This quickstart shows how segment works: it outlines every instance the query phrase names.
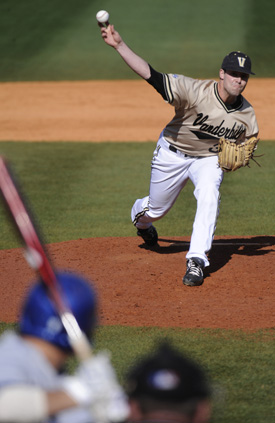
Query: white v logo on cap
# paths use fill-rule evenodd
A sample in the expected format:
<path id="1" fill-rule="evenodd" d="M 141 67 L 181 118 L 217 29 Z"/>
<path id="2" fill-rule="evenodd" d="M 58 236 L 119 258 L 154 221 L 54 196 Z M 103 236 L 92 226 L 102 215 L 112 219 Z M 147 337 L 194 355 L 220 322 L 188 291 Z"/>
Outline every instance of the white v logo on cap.
<path id="1" fill-rule="evenodd" d="M 244 67 L 246 59 L 247 58 L 242 57 L 238 57 L 239 66 L 242 67 Z"/>

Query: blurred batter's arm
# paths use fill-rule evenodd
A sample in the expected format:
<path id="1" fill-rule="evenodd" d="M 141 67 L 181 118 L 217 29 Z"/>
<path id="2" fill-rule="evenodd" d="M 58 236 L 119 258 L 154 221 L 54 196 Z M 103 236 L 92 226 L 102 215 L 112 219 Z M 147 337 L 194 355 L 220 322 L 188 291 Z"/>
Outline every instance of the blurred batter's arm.
<path id="1" fill-rule="evenodd" d="M 26 385 L 16 386 L 11 385 L 0 390 L 0 422 L 12 422 L 10 421 L 28 423 L 43 421 L 50 416 L 55 414 L 63 410 L 77 406 L 76 401 L 63 391 L 46 392 L 39 387 Z"/>

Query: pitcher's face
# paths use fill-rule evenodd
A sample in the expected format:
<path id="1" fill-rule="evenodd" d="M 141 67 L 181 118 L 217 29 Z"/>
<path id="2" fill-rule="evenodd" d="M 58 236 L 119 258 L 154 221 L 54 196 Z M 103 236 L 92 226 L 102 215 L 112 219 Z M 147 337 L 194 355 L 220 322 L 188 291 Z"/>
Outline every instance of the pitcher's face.
<path id="1" fill-rule="evenodd" d="M 249 77 L 249 75 L 241 72 L 235 71 L 226 70 L 221 69 L 220 72 L 220 79 L 222 80 L 223 86 L 224 91 L 228 94 L 229 97 L 236 97 L 241 94 L 244 90 L 247 84 Z"/>

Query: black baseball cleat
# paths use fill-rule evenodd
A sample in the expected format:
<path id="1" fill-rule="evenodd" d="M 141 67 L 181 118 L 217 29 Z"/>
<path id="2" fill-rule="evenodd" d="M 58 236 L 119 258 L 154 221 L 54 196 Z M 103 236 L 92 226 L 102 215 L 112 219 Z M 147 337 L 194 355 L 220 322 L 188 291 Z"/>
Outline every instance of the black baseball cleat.
<path id="1" fill-rule="evenodd" d="M 204 276 L 203 274 L 204 262 L 202 259 L 195 257 L 194 258 L 188 259 L 187 262 L 187 268 L 185 276 L 183 278 L 183 284 L 189 286 L 198 286 L 202 285 Z"/>
<path id="2" fill-rule="evenodd" d="M 144 241 L 146 245 L 151 247 L 156 245 L 158 241 L 158 234 L 154 226 L 152 225 L 147 229 L 137 229 L 137 235 L 143 238 Z"/>

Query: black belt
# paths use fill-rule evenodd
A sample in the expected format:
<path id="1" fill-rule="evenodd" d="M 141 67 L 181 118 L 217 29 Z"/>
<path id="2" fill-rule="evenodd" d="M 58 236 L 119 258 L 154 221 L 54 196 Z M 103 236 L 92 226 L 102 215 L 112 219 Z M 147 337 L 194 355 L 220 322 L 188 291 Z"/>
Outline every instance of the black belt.
<path id="1" fill-rule="evenodd" d="M 175 147 L 173 145 L 169 144 L 169 150 L 170 150 L 175 153 L 177 153 L 177 152 L 181 150 L 179 150 Z M 196 158 L 195 157 L 197 156 L 191 156 L 184 153 L 182 153 L 184 157 Z"/>
<path id="2" fill-rule="evenodd" d="M 173 146 L 174 145 L 169 144 L 169 149 L 175 153 L 177 153 L 178 150 Z"/>

